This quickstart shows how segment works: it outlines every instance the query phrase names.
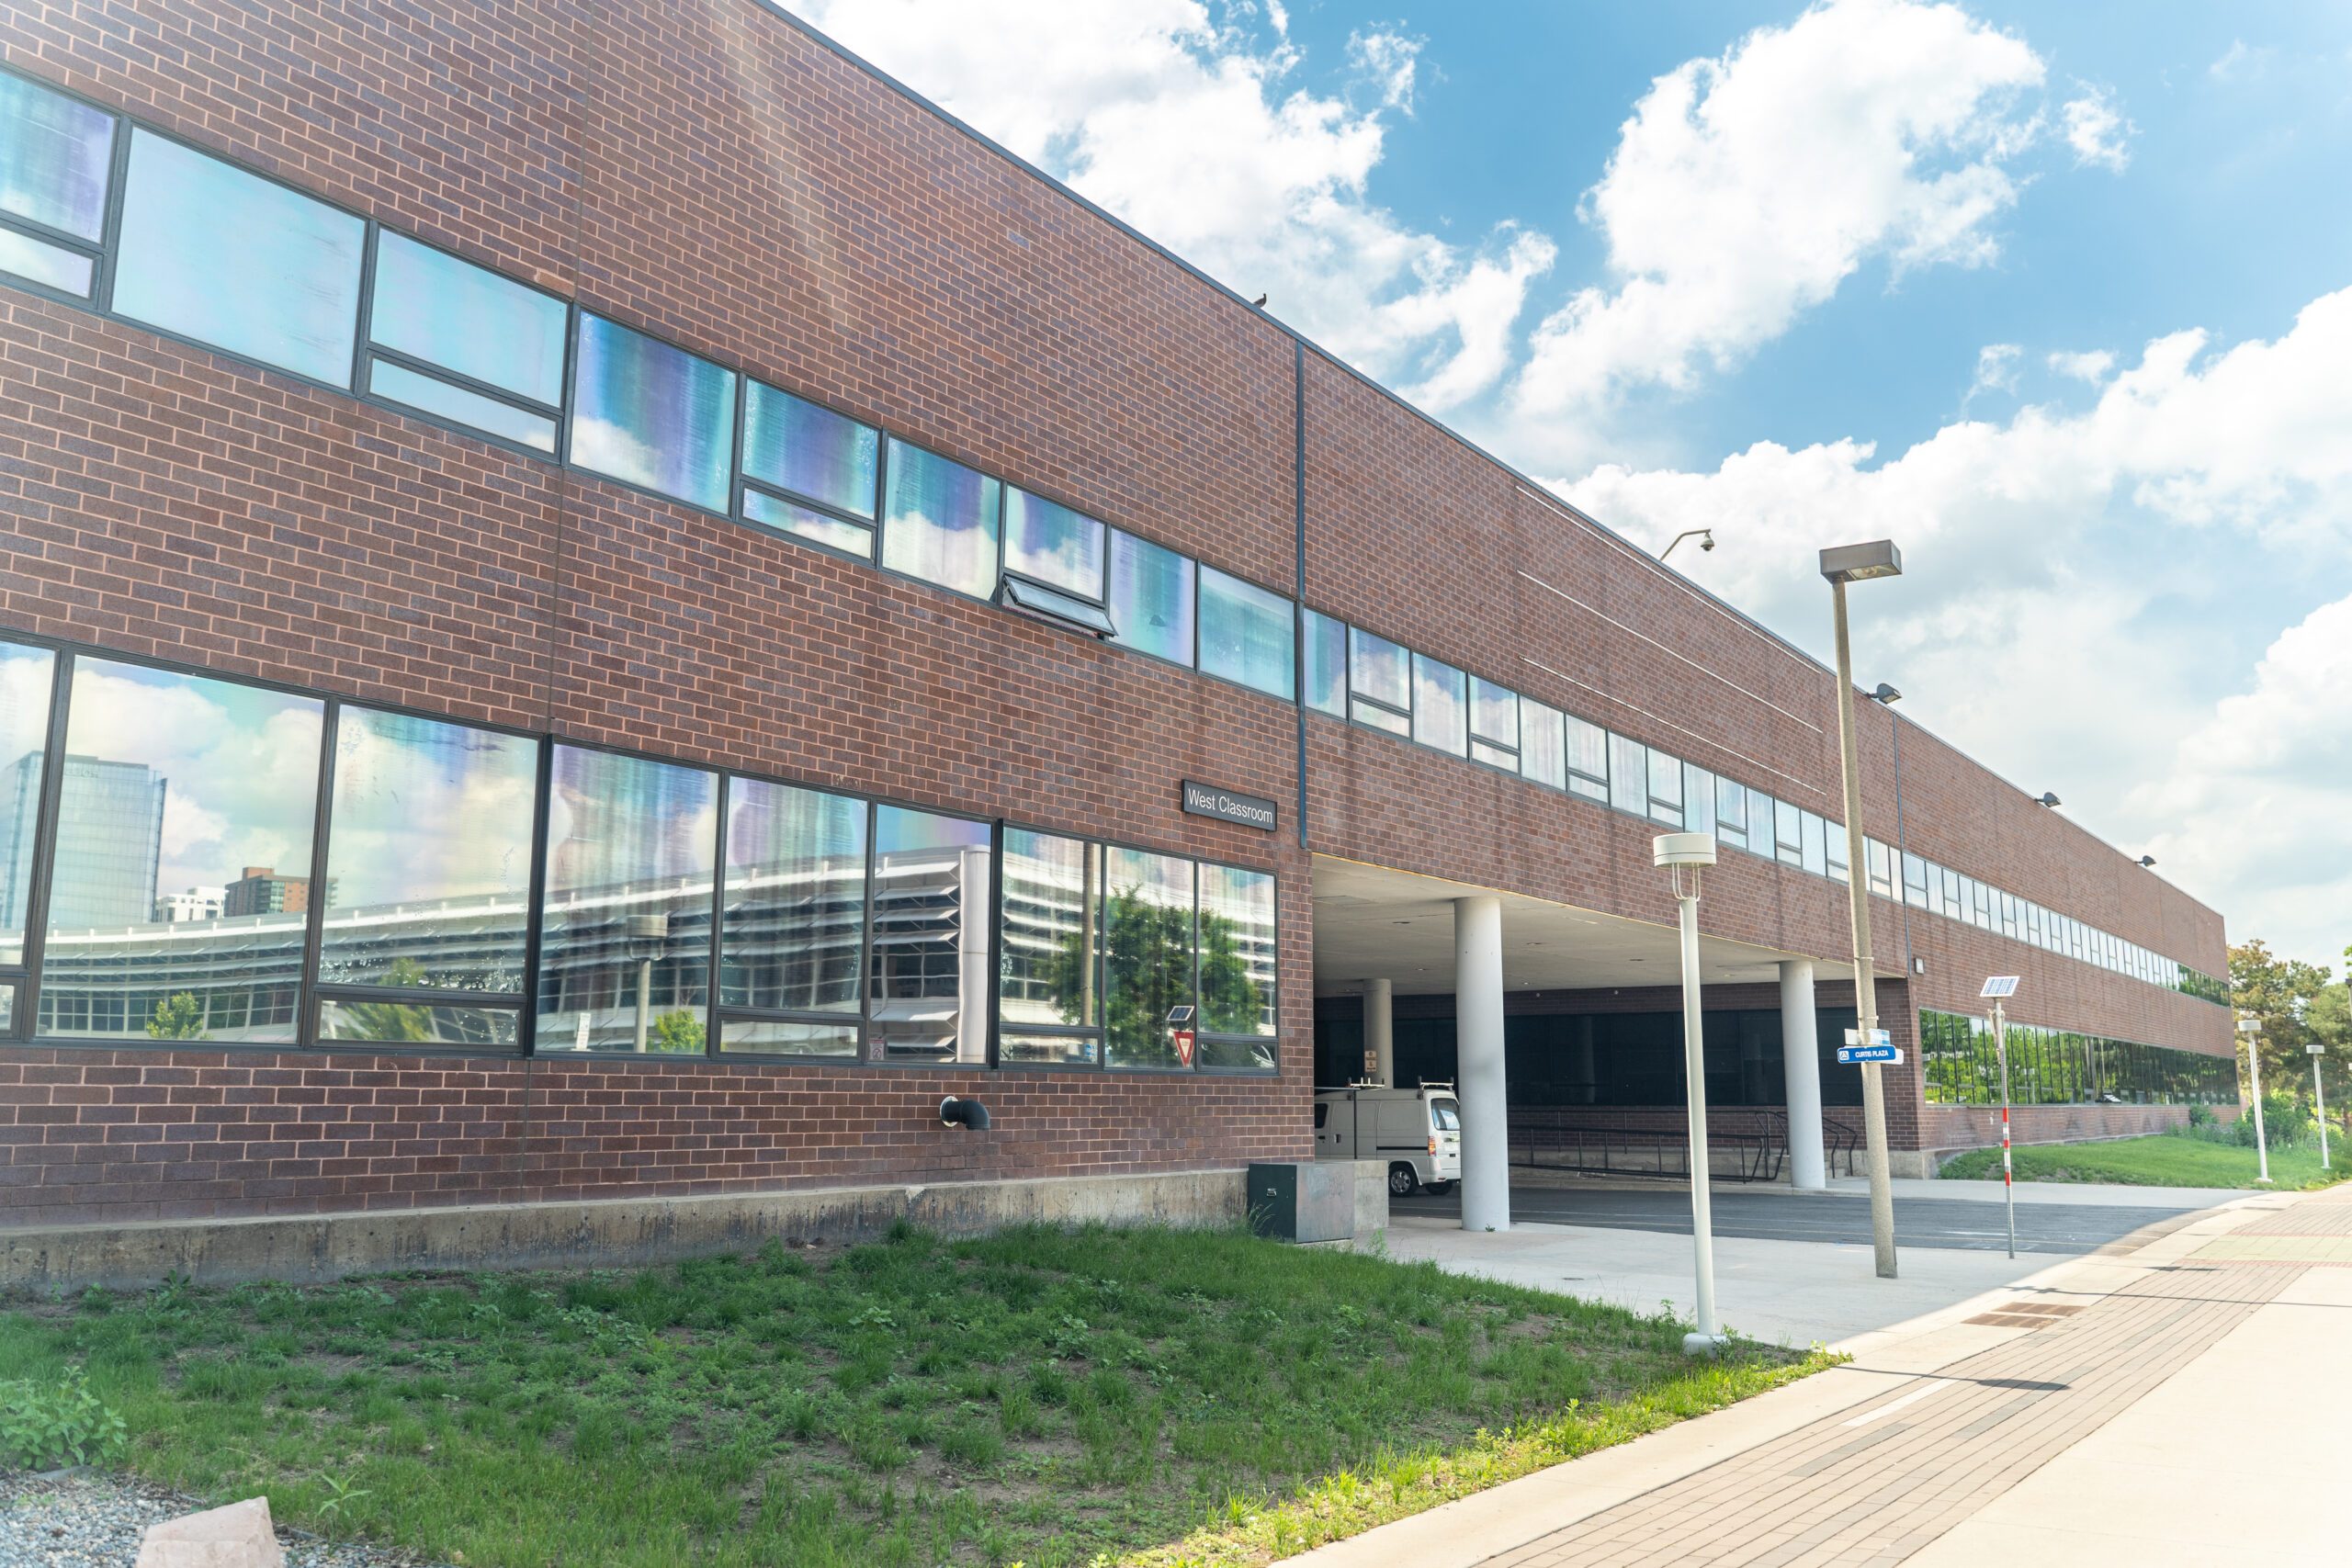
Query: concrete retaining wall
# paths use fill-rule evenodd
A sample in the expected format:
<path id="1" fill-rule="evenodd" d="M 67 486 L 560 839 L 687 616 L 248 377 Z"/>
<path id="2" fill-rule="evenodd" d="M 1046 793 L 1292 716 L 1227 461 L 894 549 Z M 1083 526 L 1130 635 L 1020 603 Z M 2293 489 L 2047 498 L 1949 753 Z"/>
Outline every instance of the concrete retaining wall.
<path id="1" fill-rule="evenodd" d="M 0 1229 L 0 1288 L 43 1290 L 147 1285 L 175 1272 L 207 1283 L 271 1279 L 314 1282 L 363 1273 L 412 1269 L 634 1265 L 752 1248 L 770 1239 L 844 1243 L 872 1238 L 900 1219 L 930 1231 L 968 1235 L 1025 1222 L 1073 1225 L 1092 1222 L 1204 1227 L 1238 1224 L 1244 1215 L 1244 1172 L 1231 1168 L 1127 1176 L 808 1190 L 762 1193 L 452 1207 L 417 1211 Z"/>

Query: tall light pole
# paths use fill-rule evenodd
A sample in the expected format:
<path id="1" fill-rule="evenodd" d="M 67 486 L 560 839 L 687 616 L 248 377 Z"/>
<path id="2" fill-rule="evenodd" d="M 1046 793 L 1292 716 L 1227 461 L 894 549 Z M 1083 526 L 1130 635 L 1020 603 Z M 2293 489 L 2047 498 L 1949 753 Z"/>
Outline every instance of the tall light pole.
<path id="1" fill-rule="evenodd" d="M 1876 1020 L 1865 838 L 1862 820 L 1846 590 L 1849 582 L 1901 575 L 1901 554 L 1891 540 L 1822 549 L 1818 568 L 1832 587 L 1837 661 L 1837 700 L 1849 852 L 1849 888 L 1854 950 L 1854 980 L 1860 1041 L 1867 1044 L 1875 1039 Z M 1875 1063 L 1861 1064 L 1873 1251 L 1877 1276 L 1892 1280 L 1897 1273 L 1882 1067 Z"/>
<path id="2" fill-rule="evenodd" d="M 2329 1148 L 2328 1127 L 2324 1099 L 2322 1068 L 2325 1045 L 2315 1040 L 2305 1047 L 2313 1061 L 2315 1104 L 2322 1148 L 2323 1170 L 2332 1169 Z"/>
<path id="3" fill-rule="evenodd" d="M 2265 1185 L 2271 1184 L 2267 1157 L 2267 1141 L 2259 1081 L 2258 1056 L 2261 1024 L 2259 1019 L 2250 1016 L 2241 1016 L 2236 1026 L 2238 1032 L 2246 1036 L 2250 1083 L 2256 1132 L 2259 1172 L 2256 1182 Z"/>
<path id="4" fill-rule="evenodd" d="M 1979 995 L 1992 1001 L 1991 1026 L 1995 1039 L 2001 1082 L 2001 1134 L 2008 1258 L 2016 1257 L 2016 1237 L 2014 1215 L 2014 1180 L 2012 1166 L 2010 1083 L 2007 1055 L 2004 1001 L 2014 995 L 2020 977 L 2013 976 L 1988 976 Z"/>
<path id="5" fill-rule="evenodd" d="M 1683 832 L 1660 835 L 1654 839 L 1654 864 L 1669 870 L 1672 890 L 1678 901 L 1682 992 L 1697 1317 L 1697 1331 L 1683 1339 L 1685 1354 L 1716 1355 L 1726 1342 L 1716 1323 L 1712 1254 L 1711 1195 L 1697 918 L 1702 869 L 1716 863 L 1715 840 L 1710 832 Z"/>

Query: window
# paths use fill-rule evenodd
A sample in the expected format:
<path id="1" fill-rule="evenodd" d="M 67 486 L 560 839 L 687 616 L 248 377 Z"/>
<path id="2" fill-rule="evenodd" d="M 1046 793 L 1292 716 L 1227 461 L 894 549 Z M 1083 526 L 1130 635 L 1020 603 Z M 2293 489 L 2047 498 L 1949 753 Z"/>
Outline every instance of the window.
<path id="1" fill-rule="evenodd" d="M 1750 848 L 1749 817 L 1747 793 L 1742 785 L 1727 778 L 1718 776 L 1716 795 L 1716 831 L 1719 840 L 1744 849 Z"/>
<path id="2" fill-rule="evenodd" d="M 1194 865 L 1190 860 L 1114 847 L 1106 851 L 1105 1023 L 1107 1065 L 1114 1069 L 1185 1069 L 1193 1066 L 1178 1032 L 1193 1025 L 1171 1021 L 1171 1010 L 1194 1006 Z"/>
<path id="3" fill-rule="evenodd" d="M 1111 535 L 1109 614 L 1115 631 L 1113 641 L 1185 665 L 1194 662 L 1195 565 L 1191 558 L 1138 537 L 1114 529 Z"/>
<path id="4" fill-rule="evenodd" d="M 367 391 L 491 434 L 551 456 L 555 452 L 569 311 L 565 302 L 388 231 L 378 231 L 368 328 L 371 348 Z"/>
<path id="5" fill-rule="evenodd" d="M 345 705 L 337 716 L 319 968 L 322 1039 L 514 1045 L 523 990 L 538 743 L 531 739 Z M 374 998 L 358 987 L 460 992 L 447 1004 Z M 458 1005 L 478 997 L 496 1002 L 494 1009 Z"/>
<path id="6" fill-rule="evenodd" d="M 1843 884 L 1850 883 L 1849 845 L 1845 825 L 1825 819 L 1826 854 L 1827 873 L 1831 879 Z"/>
<path id="7" fill-rule="evenodd" d="M 48 736 L 55 658 L 46 649 L 0 642 L 0 968 L 12 968 L 23 963 L 23 937 L 28 919 L 39 830 L 39 815 Z"/>
<path id="8" fill-rule="evenodd" d="M 135 320 L 318 381 L 347 389 L 351 381 L 365 226 L 360 220 L 306 196 L 146 131 L 132 130 L 112 301 L 114 310 Z"/>
<path id="9" fill-rule="evenodd" d="M 1000 481 L 971 468 L 893 438 L 889 439 L 881 564 L 889 569 L 978 599 L 993 592 L 999 577 Z"/>
<path id="10" fill-rule="evenodd" d="M 1411 655 L 1414 683 L 1412 726 L 1412 739 L 1418 743 L 1458 756 L 1465 754 L 1466 734 L 1466 695 L 1464 671 L 1419 653 Z"/>
<path id="11" fill-rule="evenodd" d="M 1474 675 L 1469 678 L 1470 756 L 1475 760 L 1513 772 L 1519 771 L 1521 740 L 1518 695 L 1506 688 Z"/>
<path id="12" fill-rule="evenodd" d="M 728 511 L 733 454 L 735 378 L 732 371 L 584 310 L 580 314 L 569 456 L 581 468 L 715 512 Z"/>
<path id="13" fill-rule="evenodd" d="M 548 818 L 544 827 L 546 865 L 535 1050 L 542 1055 L 572 1051 L 701 1055 L 706 1047 L 712 888 L 717 846 L 717 780 L 702 770 L 561 745 L 553 753 Z"/>
<path id="14" fill-rule="evenodd" d="M 1810 874 L 1827 876 L 1826 846 L 1826 826 L 1823 818 L 1806 810 L 1800 815 L 1800 863 L 1803 869 Z"/>
<path id="15" fill-rule="evenodd" d="M 1960 874 L 1946 867 L 1941 874 L 1941 898 L 1940 912 L 1948 918 L 1959 919 L 1962 915 Z"/>
<path id="16" fill-rule="evenodd" d="M 1904 880 L 1904 901 L 1907 906 L 1927 908 L 1928 867 L 1922 857 L 1906 852 L 1901 854 Z"/>
<path id="17" fill-rule="evenodd" d="M 1274 878 L 1271 874 L 1204 863 L 1199 867 L 1199 1027 L 1198 1065 L 1201 1068 L 1273 1072 L 1278 962 Z"/>
<path id="18" fill-rule="evenodd" d="M 1349 628 L 1351 717 L 1356 722 L 1384 729 L 1396 736 L 1411 736 L 1412 676 L 1410 656 L 1397 644 L 1353 626 Z"/>
<path id="19" fill-rule="evenodd" d="M 848 1058 L 858 1054 L 862 964 L 865 942 L 867 806 L 862 800 L 740 776 L 728 784 L 718 987 L 720 1051 Z"/>
<path id="20" fill-rule="evenodd" d="M 748 521 L 870 562 L 873 554 L 881 436 L 875 428 L 755 380 L 746 380 L 744 406 L 742 513 Z"/>
<path id="21" fill-rule="evenodd" d="M 1105 527 L 1101 522 L 1060 504 L 1008 485 L 1005 491 L 1005 570 L 1099 604 L 1104 597 Z"/>
<path id="22" fill-rule="evenodd" d="M 1008 827 L 1004 834 L 1001 966 L 998 989 L 1000 1061 L 1006 1064 L 1100 1065 L 1102 1057 L 1102 851 L 1100 845 Z"/>
<path id="23" fill-rule="evenodd" d="M 124 1040 L 290 1042 L 299 1036 L 298 995 L 306 944 L 323 703 L 254 687 L 83 657 L 74 665 L 52 874 L 40 1018 L 41 1032 Z M 158 920 L 165 895 L 204 889 L 217 913 L 187 922 Z"/>
<path id="24" fill-rule="evenodd" d="M 1520 700 L 1521 769 L 1522 776 L 1557 791 L 1567 786 L 1566 742 L 1563 714 L 1558 710 L 1523 696 Z"/>
<path id="25" fill-rule="evenodd" d="M 1303 610 L 1306 705 L 1321 713 L 1342 717 L 1346 716 L 1347 672 L 1346 639 L 1349 632 L 1344 624 L 1310 609 Z"/>
<path id="26" fill-rule="evenodd" d="M 1199 570 L 1199 666 L 1200 670 L 1288 701 L 1295 692 L 1294 612 L 1290 600 L 1204 565 Z"/>
<path id="27" fill-rule="evenodd" d="M 1685 763 L 1683 796 L 1685 803 L 1685 827 L 1687 830 L 1714 834 L 1716 830 L 1716 780 L 1711 773 L 1694 764 Z"/>
<path id="28" fill-rule="evenodd" d="M 988 976 L 990 830 L 986 823 L 886 806 L 876 807 L 870 980 L 869 1057 L 888 1061 L 980 1063 L 986 1059 L 989 990 Z"/>
<path id="29" fill-rule="evenodd" d="M 1609 732 L 1572 715 L 1566 716 L 1566 759 L 1569 792 L 1605 805 L 1609 799 Z"/>
<path id="30" fill-rule="evenodd" d="M 95 275 L 95 247 L 102 237 L 116 125 L 113 117 L 22 78 L 0 75 L 0 271 L 87 299 Z"/>
<path id="31" fill-rule="evenodd" d="M 1610 804 L 1617 809 L 1645 818 L 1648 816 L 1647 766 L 1645 749 L 1637 741 L 1612 733 L 1609 736 L 1610 754 Z"/>
<path id="32" fill-rule="evenodd" d="M 1865 839 L 1865 849 L 1870 892 L 1891 898 L 1894 896 L 1892 867 L 1892 852 L 1887 845 L 1874 839 Z"/>
<path id="33" fill-rule="evenodd" d="M 1684 818 L 1682 764 L 1680 760 L 1653 748 L 1647 754 L 1647 786 L 1649 794 L 1649 814 L 1654 821 L 1680 829 Z"/>
<path id="34" fill-rule="evenodd" d="M 1801 866 L 1804 863 L 1803 810 L 1791 801 L 1775 800 L 1772 818 L 1777 858 L 1781 863 Z"/>

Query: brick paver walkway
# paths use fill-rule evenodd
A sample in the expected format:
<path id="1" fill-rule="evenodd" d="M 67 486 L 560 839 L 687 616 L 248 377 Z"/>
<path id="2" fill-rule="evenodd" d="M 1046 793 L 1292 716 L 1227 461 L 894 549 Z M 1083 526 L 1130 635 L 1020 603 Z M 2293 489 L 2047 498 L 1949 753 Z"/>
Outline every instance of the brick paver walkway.
<path id="1" fill-rule="evenodd" d="M 1903 1562 L 2211 1348 L 2310 1268 L 2352 1265 L 2352 1193 L 2329 1193 L 2245 1224 L 2110 1293 L 2084 1302 L 2024 1292 L 1984 1321 L 2032 1330 L 1928 1375 L 1897 1377 L 1884 1393 L 1487 1560 L 1494 1568 L 1562 1568 L 1644 1564 L 1873 1564 Z"/>

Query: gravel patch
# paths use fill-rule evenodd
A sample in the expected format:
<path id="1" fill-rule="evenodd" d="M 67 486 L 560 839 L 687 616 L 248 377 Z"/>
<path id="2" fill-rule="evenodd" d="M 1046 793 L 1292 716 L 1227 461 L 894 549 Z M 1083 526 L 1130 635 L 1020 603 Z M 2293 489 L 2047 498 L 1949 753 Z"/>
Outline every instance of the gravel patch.
<path id="1" fill-rule="evenodd" d="M 202 1510 L 210 1506 L 129 1477 L 90 1472 L 43 1476 L 0 1473 L 0 1568 L 131 1568 L 146 1529 L 154 1523 Z M 428 1568 L 427 1560 L 389 1549 L 354 1542 L 329 1542 L 280 1525 L 277 1533 L 289 1568 Z"/>

